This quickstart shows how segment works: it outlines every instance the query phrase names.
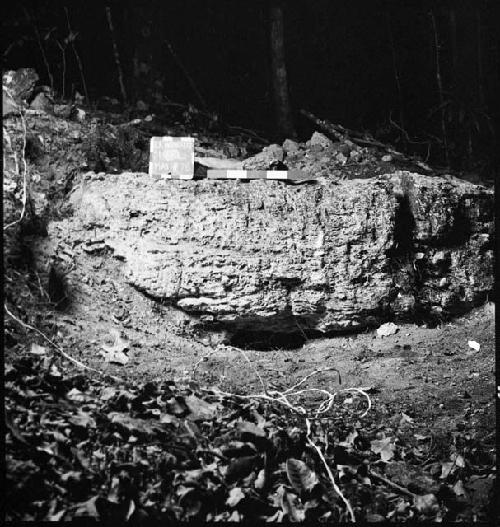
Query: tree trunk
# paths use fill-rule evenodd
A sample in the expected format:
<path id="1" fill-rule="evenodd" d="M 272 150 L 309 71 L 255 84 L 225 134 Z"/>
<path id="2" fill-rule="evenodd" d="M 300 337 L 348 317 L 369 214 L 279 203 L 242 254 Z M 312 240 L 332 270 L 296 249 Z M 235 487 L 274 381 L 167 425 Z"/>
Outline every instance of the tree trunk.
<path id="1" fill-rule="evenodd" d="M 287 71 L 285 59 L 284 34 L 284 26 L 283 7 L 282 2 L 272 2 L 270 6 L 270 40 L 272 85 L 276 118 L 277 133 L 284 137 L 296 137 L 291 113 L 288 90 Z"/>

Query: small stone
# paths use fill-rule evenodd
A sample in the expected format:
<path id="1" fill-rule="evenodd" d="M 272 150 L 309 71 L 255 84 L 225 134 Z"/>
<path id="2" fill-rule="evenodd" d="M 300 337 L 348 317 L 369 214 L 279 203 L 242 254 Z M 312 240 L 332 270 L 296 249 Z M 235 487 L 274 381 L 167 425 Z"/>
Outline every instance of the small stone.
<path id="1" fill-rule="evenodd" d="M 72 108 L 70 115 L 70 119 L 71 119 L 77 122 L 82 122 L 85 120 L 86 116 L 86 112 L 82 109 L 75 106 L 75 107 Z"/>
<path id="2" fill-rule="evenodd" d="M 448 255 L 446 252 L 442 251 L 438 251 L 437 253 L 433 255 L 432 260 L 431 260 L 433 265 L 435 265 L 441 262 L 446 261 Z"/>
<path id="3" fill-rule="evenodd" d="M 335 157 L 336 162 L 343 165 L 347 162 L 347 158 L 344 154 L 340 153 L 337 153 Z"/>
<path id="4" fill-rule="evenodd" d="M 42 111 L 48 113 L 53 113 L 53 106 L 54 106 L 52 102 L 49 98 L 44 92 L 40 92 L 33 100 L 30 105 L 30 109 L 35 110 Z"/>
<path id="5" fill-rule="evenodd" d="M 333 146 L 333 142 L 325 135 L 319 132 L 314 132 L 309 142 L 311 146 L 318 145 L 324 148 L 327 148 Z"/>
<path id="6" fill-rule="evenodd" d="M 377 330 L 377 336 L 381 337 L 393 335 L 398 331 L 399 331 L 399 326 L 391 322 L 381 325 Z"/>
<path id="7" fill-rule="evenodd" d="M 297 152 L 300 148 L 299 144 L 297 142 L 290 139 L 286 139 L 283 143 L 283 149 L 287 154 Z"/>

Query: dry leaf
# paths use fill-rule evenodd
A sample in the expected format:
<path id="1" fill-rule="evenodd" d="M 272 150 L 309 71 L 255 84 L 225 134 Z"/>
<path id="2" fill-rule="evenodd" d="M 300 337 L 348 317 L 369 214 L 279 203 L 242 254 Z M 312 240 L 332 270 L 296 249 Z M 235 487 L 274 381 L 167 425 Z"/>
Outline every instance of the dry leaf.
<path id="1" fill-rule="evenodd" d="M 265 487 L 266 481 L 266 477 L 265 470 L 262 468 L 259 472 L 257 477 L 254 483 L 255 488 L 258 489 L 262 489 Z"/>
<path id="2" fill-rule="evenodd" d="M 79 390 L 75 388 L 71 388 L 66 395 L 66 399 L 76 402 L 87 402 L 92 399 L 90 397 Z"/>
<path id="3" fill-rule="evenodd" d="M 382 461 L 387 462 L 391 460 L 394 456 L 395 446 L 393 442 L 392 443 L 392 438 L 383 438 L 385 439 L 371 441 L 371 449 L 375 454 L 379 453 L 381 457 Z"/>
<path id="4" fill-rule="evenodd" d="M 226 503 L 229 507 L 235 507 L 241 500 L 245 498 L 245 495 L 239 486 L 235 488 L 231 489 L 229 493 L 229 497 L 227 498 Z"/>
<path id="5" fill-rule="evenodd" d="M 227 470 L 226 477 L 226 482 L 231 483 L 237 481 L 246 477 L 254 470 L 256 464 L 259 456 L 247 456 L 236 459 L 232 461 Z"/>
<path id="6" fill-rule="evenodd" d="M 291 458 L 286 460 L 286 470 L 289 481 L 293 487 L 300 495 L 307 491 L 309 491 L 318 483 L 318 479 L 316 475 L 303 461 Z"/>
<path id="7" fill-rule="evenodd" d="M 354 430 L 350 432 L 345 440 L 339 443 L 339 446 L 349 447 L 353 446 L 354 442 L 354 441 L 358 436 L 359 435 L 357 431 L 358 430 Z"/>
<path id="8" fill-rule="evenodd" d="M 96 428 L 96 422 L 94 418 L 90 414 L 80 411 L 76 415 L 69 419 L 70 424 L 78 427 L 87 428 Z"/>
<path id="9" fill-rule="evenodd" d="M 194 420 L 198 420 L 211 419 L 217 416 L 221 405 L 216 403 L 209 403 L 201 399 L 194 395 L 190 395 L 185 398 L 185 402 L 191 412 L 188 418 Z"/>
<path id="10" fill-rule="evenodd" d="M 399 422 L 399 426 L 401 426 L 405 424 L 405 423 L 409 424 L 413 424 L 413 419 L 403 412 L 401 412 L 402 417 Z"/>
<path id="11" fill-rule="evenodd" d="M 266 437 L 266 434 L 264 429 L 248 421 L 242 421 L 237 423 L 238 430 L 242 433 L 248 433 L 258 437 Z"/>
<path id="12" fill-rule="evenodd" d="M 423 495 L 416 495 L 415 497 L 414 506 L 418 512 L 426 514 L 430 513 L 435 512 L 439 509 L 438 501 L 435 495 L 431 493 Z"/>
<path id="13" fill-rule="evenodd" d="M 46 348 L 36 343 L 32 343 L 31 346 L 30 353 L 32 354 L 41 356 L 46 354 Z"/>
<path id="14" fill-rule="evenodd" d="M 467 496 L 467 493 L 464 487 L 462 480 L 458 480 L 453 487 L 453 489 L 456 495 L 459 496 Z"/>
<path id="15" fill-rule="evenodd" d="M 305 519 L 305 511 L 297 496 L 291 493 L 285 491 L 282 498 L 282 508 L 284 512 L 292 522 L 303 522 Z"/>

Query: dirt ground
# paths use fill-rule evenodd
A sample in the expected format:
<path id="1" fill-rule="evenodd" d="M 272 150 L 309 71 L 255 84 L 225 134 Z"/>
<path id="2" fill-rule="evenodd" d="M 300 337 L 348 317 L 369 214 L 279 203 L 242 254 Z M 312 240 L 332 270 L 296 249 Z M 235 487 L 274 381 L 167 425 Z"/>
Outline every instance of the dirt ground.
<path id="1" fill-rule="evenodd" d="M 318 435 L 324 432 L 324 449 L 335 459 L 336 473 L 361 516 L 376 522 L 389 516 L 408 519 L 416 510 L 419 518 L 440 518 L 471 522 L 491 519 L 494 505 L 495 425 L 495 306 L 490 302 L 467 315 L 434 328 L 403 323 L 396 334 L 381 338 L 374 331 L 306 341 L 302 347 L 267 351 L 245 350 L 220 344 L 208 335 L 197 335 L 185 327 L 178 312 L 147 297 L 125 282 L 122 262 L 102 248 L 89 255 L 75 242 L 79 233 L 68 233 L 57 219 L 48 225 L 49 236 L 27 239 L 38 274 L 32 275 L 31 291 L 43 298 L 50 254 L 63 255 L 67 265 L 66 290 L 70 303 L 64 310 L 47 309 L 47 301 L 27 307 L 27 322 L 40 329 L 69 356 L 100 372 L 121 378 L 123 382 L 90 371 L 82 372 L 48 346 L 43 353 L 46 369 L 55 363 L 57 370 L 70 379 L 86 373 L 101 390 L 125 390 L 129 386 L 188 385 L 201 394 L 207 392 L 252 395 L 288 390 L 310 374 L 326 368 L 331 370 L 312 375 L 301 387 L 337 393 L 331 412 L 313 422 Z M 47 345 L 33 330 L 21 338 L 16 331 L 5 354 L 11 372 L 22 372 L 9 384 L 11 422 L 9 472 L 17 496 L 41 487 L 47 495 L 53 487 L 50 478 L 39 484 L 26 439 L 31 434 L 29 417 L 48 411 L 14 402 L 19 393 L 48 402 L 22 384 L 36 379 L 21 358 L 32 358 L 32 344 Z M 13 517 L 47 518 L 54 514 L 70 514 L 73 501 L 88 499 L 89 495 L 68 499 L 63 484 L 60 496 L 42 500 L 33 498 L 25 511 L 13 506 Z M 362 467 L 369 468 L 375 480 L 367 487 L 350 489 L 349 477 L 342 467 Z M 292 430 L 299 423 L 297 416 L 276 405 L 265 416 Z M 325 395 L 311 390 L 301 399 L 289 396 L 294 405 L 303 405 L 314 415 Z M 127 345 L 125 364 L 109 363 L 105 356 L 115 347 L 117 333 Z M 374 457 L 373 444 L 386 441 L 395 447 L 387 459 Z M 10 295 L 23 305 L 27 305 L 30 294 L 19 285 Z M 368 399 L 342 389 L 361 389 L 370 396 L 371 407 L 364 417 Z M 68 413 L 57 394 L 51 412 Z M 40 448 L 52 455 L 55 442 L 46 440 Z M 113 446 L 115 458 L 129 444 Z M 212 423 L 213 442 L 222 441 Z M 104 424 L 99 437 L 111 426 L 102 415 Z M 480 344 L 479 351 L 469 347 L 469 340 Z M 43 430 L 39 438 L 51 437 L 51 430 Z M 430 499 L 429 506 L 422 507 L 417 500 Z M 152 481 L 160 472 L 154 467 Z"/>
<path id="2" fill-rule="evenodd" d="M 46 318 L 57 326 L 63 347 L 75 358 L 96 369 L 135 381 L 157 381 L 190 377 L 206 385 L 213 385 L 233 393 L 257 393 L 263 391 L 256 371 L 268 388 L 287 389 L 318 368 L 333 367 L 340 373 L 342 384 L 338 384 L 337 374 L 332 371 L 313 376 L 307 383 L 307 387 L 334 390 L 345 388 L 362 388 L 370 390 L 374 415 L 401 416 L 401 411 L 411 417 L 418 428 L 445 434 L 466 429 L 479 439 L 494 441 L 495 406 L 494 391 L 495 353 L 494 306 L 491 302 L 467 315 L 436 328 L 406 324 L 394 335 L 380 338 L 373 331 L 347 336 L 310 340 L 298 350 L 246 351 L 223 345 L 211 345 L 207 338 L 202 340 L 191 334 L 183 334 L 172 310 L 146 297 L 124 282 L 120 263 L 110 255 L 75 255 L 74 269 L 68 276 L 68 288 L 72 303 L 64 312 L 52 311 Z M 116 330 L 129 341 L 128 363 L 124 365 L 111 364 L 101 355 L 102 345 L 112 345 Z M 470 348 L 467 341 L 477 341 L 481 346 L 479 351 Z"/>

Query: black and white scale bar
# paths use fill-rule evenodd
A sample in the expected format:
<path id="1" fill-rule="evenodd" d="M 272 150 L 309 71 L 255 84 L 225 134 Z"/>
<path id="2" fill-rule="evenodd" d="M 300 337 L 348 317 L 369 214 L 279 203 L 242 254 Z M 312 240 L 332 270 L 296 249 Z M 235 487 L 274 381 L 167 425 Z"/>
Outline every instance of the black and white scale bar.
<path id="1" fill-rule="evenodd" d="M 207 179 L 241 179 L 245 180 L 256 179 L 282 180 L 299 181 L 305 181 L 314 179 L 301 170 L 253 170 L 237 170 L 209 169 L 207 172 Z"/>

